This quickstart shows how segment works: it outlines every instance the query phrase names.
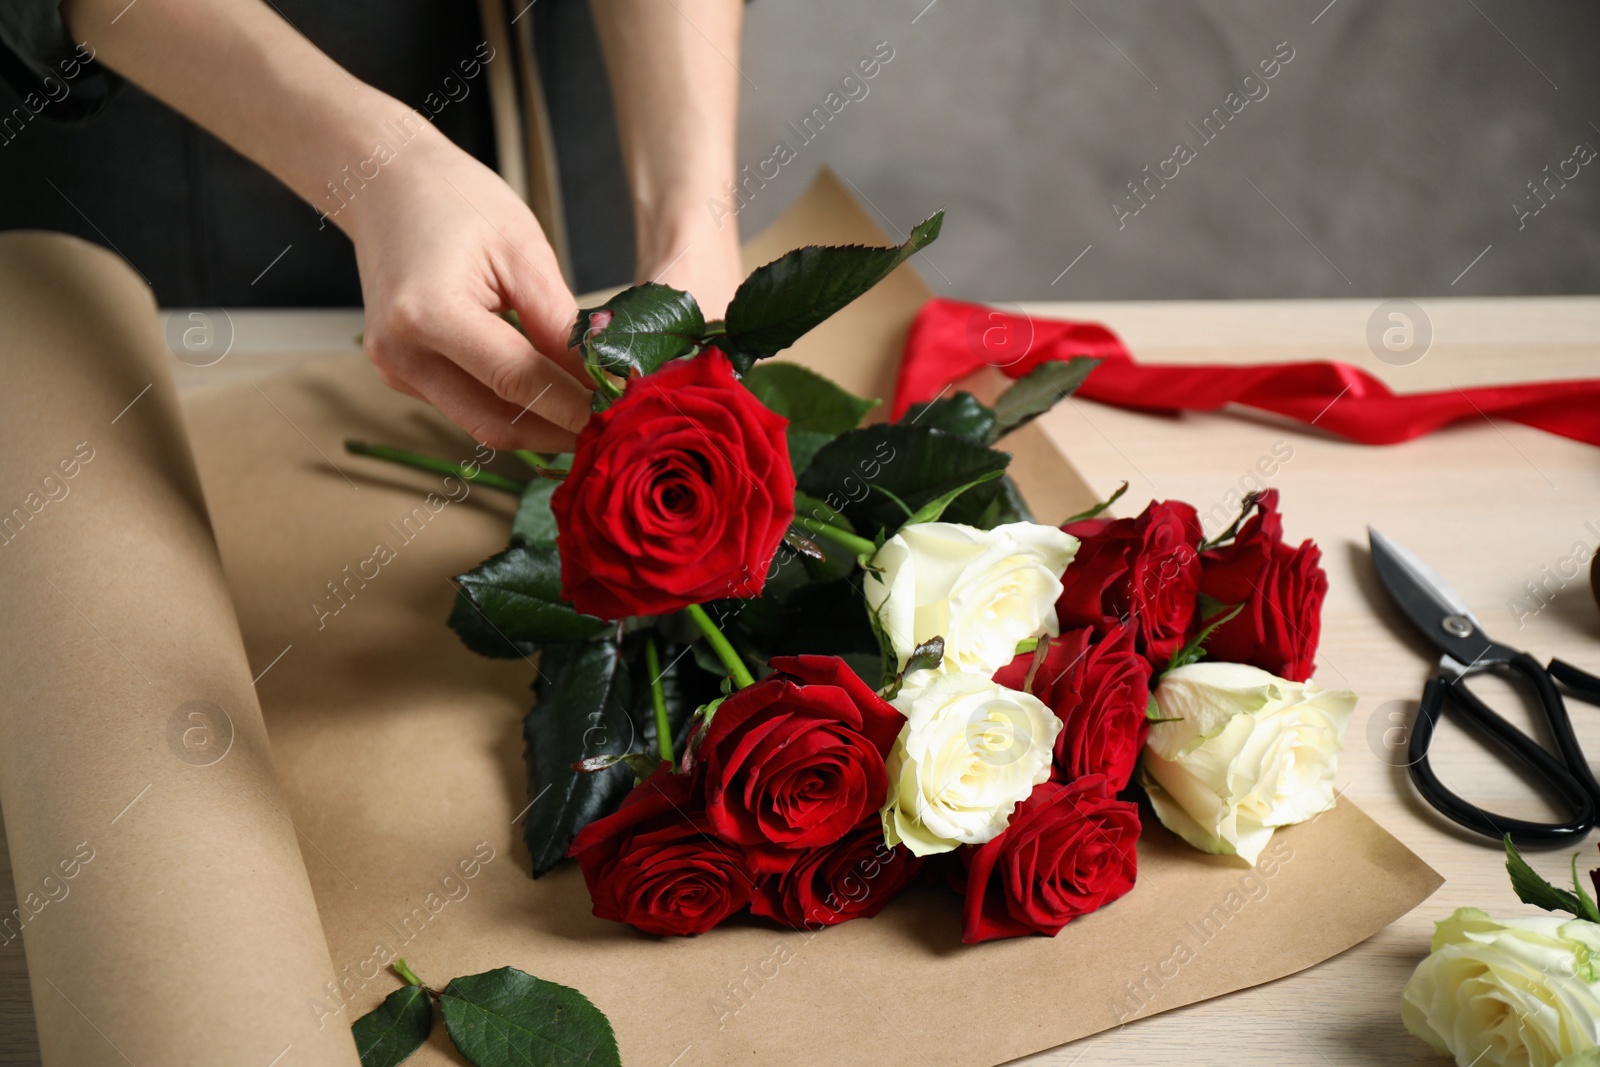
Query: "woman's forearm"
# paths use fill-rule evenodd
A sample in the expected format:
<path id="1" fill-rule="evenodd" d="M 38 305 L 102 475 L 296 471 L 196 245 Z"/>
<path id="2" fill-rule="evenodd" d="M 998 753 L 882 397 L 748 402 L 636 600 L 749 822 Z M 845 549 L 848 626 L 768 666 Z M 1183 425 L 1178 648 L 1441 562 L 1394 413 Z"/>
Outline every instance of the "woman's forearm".
<path id="1" fill-rule="evenodd" d="M 706 203 L 726 198 L 726 185 L 733 180 L 740 75 L 738 69 L 743 0 L 591 0 L 614 95 L 621 145 L 634 199 L 641 271 L 665 265 L 692 245 L 694 257 L 737 264 L 738 236 L 731 219 L 714 217 Z"/>
<path id="2" fill-rule="evenodd" d="M 365 348 L 384 383 L 435 405 L 475 439 L 499 447 L 563 451 L 590 416 L 586 378 L 566 345 L 577 310 L 548 242 L 525 203 L 494 173 L 450 142 L 423 115 L 348 74 L 261 0 L 64 0 L 68 26 L 101 60 L 268 170 L 352 237 L 366 311 Z M 517 311 L 525 337 L 500 316 L 509 309 Z"/>

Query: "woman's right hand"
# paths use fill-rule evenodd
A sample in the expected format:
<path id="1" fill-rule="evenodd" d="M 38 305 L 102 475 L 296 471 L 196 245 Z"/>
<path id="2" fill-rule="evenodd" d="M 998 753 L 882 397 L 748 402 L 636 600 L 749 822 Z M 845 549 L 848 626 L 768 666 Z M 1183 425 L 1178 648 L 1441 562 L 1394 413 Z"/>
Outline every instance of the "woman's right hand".
<path id="1" fill-rule="evenodd" d="M 499 177 L 406 109 L 413 138 L 388 142 L 394 154 L 369 181 L 349 185 L 348 200 L 330 217 L 355 243 L 365 307 L 365 350 L 386 385 L 432 404 L 475 439 L 498 449 L 569 450 L 589 415 L 592 384 L 567 341 L 578 307 L 563 281 L 555 255 L 531 211 Z M 501 316 L 507 310 L 515 310 L 527 336 Z"/>

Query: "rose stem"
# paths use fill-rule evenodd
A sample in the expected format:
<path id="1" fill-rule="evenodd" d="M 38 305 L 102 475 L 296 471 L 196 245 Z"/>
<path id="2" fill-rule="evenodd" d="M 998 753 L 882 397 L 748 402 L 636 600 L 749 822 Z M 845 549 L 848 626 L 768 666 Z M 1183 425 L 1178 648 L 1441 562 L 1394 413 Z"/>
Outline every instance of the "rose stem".
<path id="1" fill-rule="evenodd" d="M 730 674 L 736 687 L 741 688 L 754 684 L 754 679 L 747 667 L 724 635 L 699 604 L 690 604 L 684 610 L 695 623 Z"/>
<path id="2" fill-rule="evenodd" d="M 395 971 L 409 984 L 416 986 L 423 986 L 424 984 L 402 957 L 395 960 L 392 966 Z"/>
<path id="3" fill-rule="evenodd" d="M 520 495 L 526 488 L 526 484 L 507 477 L 478 469 L 470 471 L 461 465 L 397 448 L 354 440 L 346 440 L 345 447 L 350 454 L 370 456 L 400 465 L 455 477 L 468 481 Z"/>
<path id="4" fill-rule="evenodd" d="M 793 522 L 809 532 L 829 539 L 853 551 L 858 555 L 870 557 L 877 553 L 879 547 L 873 542 L 808 516 L 796 515 Z"/>
<path id="5" fill-rule="evenodd" d="M 651 690 L 654 709 L 659 753 L 662 759 L 670 763 L 674 761 L 671 730 L 668 718 L 658 650 L 654 636 L 647 636 L 645 651 L 647 668 L 651 675 Z"/>
<path id="6" fill-rule="evenodd" d="M 391 965 L 393 970 L 409 984 L 420 988 L 434 997 L 440 996 L 439 992 L 426 985 L 414 972 L 403 958 L 397 958 Z"/>

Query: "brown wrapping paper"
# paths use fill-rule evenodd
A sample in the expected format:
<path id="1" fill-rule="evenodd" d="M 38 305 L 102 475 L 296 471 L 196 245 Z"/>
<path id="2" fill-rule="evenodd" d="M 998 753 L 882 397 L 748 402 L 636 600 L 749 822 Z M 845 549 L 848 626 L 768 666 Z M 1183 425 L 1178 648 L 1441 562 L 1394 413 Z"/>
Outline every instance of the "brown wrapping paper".
<path id="1" fill-rule="evenodd" d="M 1347 801 L 1313 822 L 1280 834 L 1257 869 L 1192 851 L 1155 826 L 1141 844 L 1140 885 L 1124 899 L 1057 936 L 962 947 L 955 899 L 939 889 L 913 889 L 878 917 L 807 935 L 737 921 L 698 939 L 657 940 L 591 917 L 582 879 L 569 866 L 533 883 L 518 823 L 529 799 L 522 769 L 520 721 L 529 706 L 533 663 L 484 661 L 466 652 L 442 626 L 454 593 L 447 579 L 504 545 L 513 502 L 505 495 L 343 454 L 341 439 L 362 436 L 465 461 L 481 453 L 430 409 L 382 388 L 364 362 L 344 358 L 253 385 L 220 387 L 188 396 L 184 410 L 244 646 L 233 660 L 270 668 L 256 686 L 333 963 L 321 989 L 261 1010 L 261 1024 L 337 1032 L 399 984 L 382 966 L 398 953 L 431 983 L 507 964 L 580 988 L 613 1019 L 626 1064 L 828 1063 L 993 1065 L 1146 1015 L 1289 974 L 1353 946 L 1422 901 L 1440 882 L 1430 869 Z M 905 327 L 928 291 L 904 268 L 788 353 L 863 394 L 887 396 Z M 879 242 L 884 236 L 827 177 L 748 251 L 755 263 L 801 243 Z M 1024 491 L 1044 521 L 1063 517 L 1088 502 L 1088 490 L 1040 432 L 1024 430 L 1008 441 Z M 167 609 L 180 590 L 160 587 L 139 600 L 180 645 L 195 626 Z M 44 959 L 29 939 L 35 965 L 75 976 L 83 963 L 55 944 Z M 460 1063 L 440 1029 L 415 1063 Z M 114 684 L 109 664 L 82 684 L 107 693 Z M 13 635 L 37 657 L 55 635 Z M 167 950 L 152 937 L 127 944 L 132 954 Z M 4 792 L 8 824 L 29 798 Z M 13 839 L 19 886 L 30 878 Z"/>
<path id="2" fill-rule="evenodd" d="M 7 605 L 0 617 L 0 730 L 0 794 L 17 897 L 0 929 L 8 954 L 25 944 L 44 1060 L 55 1065 L 265 1063 L 292 1053 L 297 1064 L 355 1065 L 353 1049 L 304 1015 L 303 1000 L 324 981 L 330 962 L 295 832 L 274 771 L 245 655 L 178 408 L 153 302 L 143 282 L 114 256 L 71 238 L 27 233 L 0 236 L 0 301 L 6 385 L 0 396 L 7 445 L 0 463 L 0 579 Z"/>

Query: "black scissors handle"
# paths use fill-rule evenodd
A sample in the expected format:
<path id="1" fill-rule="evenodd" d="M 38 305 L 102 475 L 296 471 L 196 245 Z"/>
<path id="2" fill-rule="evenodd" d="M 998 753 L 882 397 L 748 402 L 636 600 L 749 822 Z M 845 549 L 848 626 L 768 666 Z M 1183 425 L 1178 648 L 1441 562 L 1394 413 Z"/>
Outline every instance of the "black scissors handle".
<path id="1" fill-rule="evenodd" d="M 1590 703 L 1600 704 L 1600 679 L 1576 667 L 1561 660 L 1552 658 L 1547 669 L 1550 676 Z"/>
<path id="2" fill-rule="evenodd" d="M 1499 841 L 1507 833 L 1519 846 L 1552 847 L 1580 841 L 1600 818 L 1600 790 L 1577 741 L 1565 703 L 1552 678 L 1553 673 L 1585 698 L 1600 699 L 1600 680 L 1554 660 L 1550 672 L 1530 656 L 1518 651 L 1503 662 L 1531 681 L 1556 742 L 1560 760 L 1489 707 L 1463 683 L 1466 676 L 1492 667 L 1471 668 L 1455 676 L 1442 672 L 1427 683 L 1409 742 L 1410 775 L 1419 792 L 1441 813 L 1463 827 Z M 1464 723 L 1473 726 L 1555 791 L 1573 814 L 1569 820 L 1553 823 L 1534 822 L 1489 812 L 1465 800 L 1444 786 L 1430 766 L 1429 751 L 1436 724 L 1448 702 L 1459 712 Z"/>

